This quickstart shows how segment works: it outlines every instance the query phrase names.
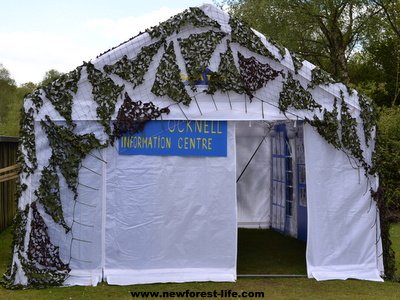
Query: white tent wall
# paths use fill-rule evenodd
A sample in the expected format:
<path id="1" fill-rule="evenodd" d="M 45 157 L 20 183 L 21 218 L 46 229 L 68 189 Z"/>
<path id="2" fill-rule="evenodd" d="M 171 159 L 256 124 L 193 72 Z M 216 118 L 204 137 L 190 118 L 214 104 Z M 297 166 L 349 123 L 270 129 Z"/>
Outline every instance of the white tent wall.
<path id="1" fill-rule="evenodd" d="M 262 122 L 238 121 L 236 124 L 236 147 L 237 179 L 243 173 L 237 184 L 238 222 L 238 226 L 242 228 L 270 228 L 270 211 L 271 205 L 270 198 L 271 188 L 270 190 L 271 172 L 271 157 L 269 133 L 269 129 Z M 246 169 L 246 166 L 252 157 L 256 150 L 257 152 Z"/>
<path id="2" fill-rule="evenodd" d="M 96 285 L 102 281 L 102 261 L 103 251 L 102 251 L 104 240 L 102 236 L 104 202 L 102 201 L 105 188 L 103 178 L 103 174 L 106 168 L 106 163 L 101 160 L 104 155 L 104 151 L 93 151 L 93 156 L 89 155 L 82 162 L 83 167 L 80 171 L 80 182 L 82 183 L 78 188 L 79 195 L 76 204 L 71 205 L 72 195 L 63 201 L 64 215 L 68 218 L 69 224 L 73 224 L 72 233 L 66 236 L 66 240 L 63 240 L 61 245 L 63 245 L 61 253 L 64 261 L 70 261 L 70 265 L 71 269 L 70 276 L 65 283 L 67 285 Z M 68 195 L 69 190 L 65 182 L 62 189 L 63 195 Z M 58 237 L 63 236 L 62 234 L 58 233 Z"/>
<path id="3" fill-rule="evenodd" d="M 71 227 L 71 233 L 65 234 L 64 228 L 54 222 L 50 216 L 45 213 L 42 205 L 37 206 L 47 225 L 51 241 L 60 248 L 60 258 L 65 262 L 69 262 L 71 270 L 69 277 L 64 284 L 69 285 L 97 285 L 102 279 L 102 245 L 104 242 L 102 236 L 102 231 L 103 223 L 102 216 L 104 209 L 103 201 L 104 189 L 105 188 L 103 175 L 106 165 L 104 158 L 104 151 L 99 150 L 95 150 L 83 160 L 79 175 L 78 198 L 74 200 L 74 195 L 69 189 L 63 176 L 58 172 L 60 180 L 60 192 L 65 222 Z M 38 165 L 38 170 L 41 171 L 48 163 L 51 154 L 51 150 L 45 133 L 41 127 L 39 122 L 35 122 L 35 129 Z M 78 134 L 83 134 L 89 132 L 93 132 L 100 137 L 103 135 L 101 126 L 95 121 L 78 121 L 76 130 Z M 32 177 L 31 186 L 39 186 L 40 172 L 36 172 Z M 58 125 L 65 125 L 65 122 L 58 122 Z M 35 197 L 33 191 L 30 197 Z"/>
<path id="4" fill-rule="evenodd" d="M 61 180 L 61 192 L 64 215 L 67 224 L 72 224 L 72 232 L 68 234 L 45 213 L 42 205 L 37 206 L 45 219 L 52 242 L 60 248 L 60 257 L 65 262 L 69 262 L 71 271 L 64 285 L 97 285 L 102 279 L 111 284 L 130 284 L 164 282 L 207 281 L 235 281 L 236 274 L 237 231 L 235 122 L 228 122 L 228 157 L 213 158 L 205 157 L 188 157 L 122 156 L 118 154 L 117 145 L 101 151 L 94 151 L 83 160 L 79 179 L 78 198 L 74 201 L 65 181 Z M 51 153 L 49 145 L 41 126 L 36 126 L 39 171 L 48 163 Z M 82 121 L 77 123 L 78 133 L 93 132 L 101 136 L 101 128 L 96 121 Z M 32 185 L 39 186 L 40 176 L 34 175 L 32 179 Z"/>
<path id="5" fill-rule="evenodd" d="M 349 159 L 343 152 L 335 150 L 331 145 L 327 144 L 312 126 L 306 125 L 304 129 L 308 208 L 308 219 L 307 264 L 308 276 L 320 280 L 353 278 L 377 281 L 382 281 L 381 274 L 382 269 L 381 256 L 378 251 L 380 242 L 376 207 L 369 192 L 369 184 L 361 169 L 355 168 L 351 165 Z"/>
<path id="6" fill-rule="evenodd" d="M 119 155 L 115 147 L 107 150 L 107 184 L 105 250 L 105 264 L 104 275 L 109 284 L 129 284 L 163 282 L 208 281 L 234 281 L 236 276 L 237 229 L 236 204 L 236 179 L 235 124 L 229 121 L 228 132 L 228 157 L 196 157 Z"/>

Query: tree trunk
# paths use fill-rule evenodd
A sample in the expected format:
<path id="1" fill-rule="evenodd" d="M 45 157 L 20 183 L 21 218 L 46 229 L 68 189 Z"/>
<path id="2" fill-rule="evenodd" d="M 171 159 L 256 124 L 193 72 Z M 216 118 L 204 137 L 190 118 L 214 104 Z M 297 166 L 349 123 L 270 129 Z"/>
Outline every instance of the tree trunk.
<path id="1" fill-rule="evenodd" d="M 344 37 L 347 33 L 343 34 L 337 23 L 337 20 L 334 16 L 333 19 L 329 19 L 326 25 L 321 17 L 319 21 L 319 26 L 323 34 L 326 41 L 326 47 L 329 57 L 331 64 L 333 75 L 347 85 L 350 82 L 347 63 L 346 50 L 348 48 L 350 41 L 347 41 Z"/>
<path id="2" fill-rule="evenodd" d="M 346 53 L 345 55 L 346 50 L 346 46 L 342 45 L 336 45 L 336 47 L 333 47 L 329 49 L 330 55 L 330 59 L 332 66 L 333 70 L 333 74 L 336 78 L 340 79 L 343 83 L 348 84 L 350 81 L 347 62 Z"/>

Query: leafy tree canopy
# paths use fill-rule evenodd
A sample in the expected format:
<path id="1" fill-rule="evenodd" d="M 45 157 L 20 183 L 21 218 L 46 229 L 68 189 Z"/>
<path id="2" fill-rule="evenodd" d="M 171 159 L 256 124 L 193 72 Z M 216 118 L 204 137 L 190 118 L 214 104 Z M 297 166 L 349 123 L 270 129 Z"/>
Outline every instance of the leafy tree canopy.
<path id="1" fill-rule="evenodd" d="M 14 85 L 15 87 L 15 83 L 14 79 L 12 79 L 9 71 L 0 63 L 0 81 L 4 82 L 10 85 Z"/>
<path id="2" fill-rule="evenodd" d="M 55 80 L 59 78 L 60 78 L 61 75 L 63 75 L 63 73 L 58 71 L 54 69 L 50 69 L 52 70 L 47 71 L 44 76 L 42 81 L 39 84 L 39 86 L 46 86 Z"/>
<path id="3" fill-rule="evenodd" d="M 351 54 L 355 48 L 362 40 L 369 25 L 369 20 L 381 10 L 366 0 L 271 0 L 267 1 L 259 0 L 228 0 L 223 2 L 231 6 L 231 12 L 245 21 L 254 28 L 299 54 L 308 60 L 328 71 L 340 80 L 346 83 L 350 81 L 347 64 Z"/>

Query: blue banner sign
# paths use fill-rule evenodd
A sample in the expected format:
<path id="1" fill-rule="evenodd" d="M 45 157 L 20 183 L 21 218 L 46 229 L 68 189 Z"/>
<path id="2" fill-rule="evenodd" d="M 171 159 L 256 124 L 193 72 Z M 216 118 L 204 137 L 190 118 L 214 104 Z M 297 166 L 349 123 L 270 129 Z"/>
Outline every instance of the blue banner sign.
<path id="1" fill-rule="evenodd" d="M 175 120 L 163 121 L 147 121 L 143 132 L 135 134 L 127 134 L 122 136 L 119 140 L 118 152 L 122 155 L 143 155 L 166 156 L 227 156 L 227 121 L 179 121 Z"/>

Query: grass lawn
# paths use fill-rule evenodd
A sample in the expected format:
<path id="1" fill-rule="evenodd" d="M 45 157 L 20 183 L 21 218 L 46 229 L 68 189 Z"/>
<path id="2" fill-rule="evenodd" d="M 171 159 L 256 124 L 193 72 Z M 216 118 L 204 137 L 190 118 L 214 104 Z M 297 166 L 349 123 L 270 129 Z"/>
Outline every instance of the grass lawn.
<path id="1" fill-rule="evenodd" d="M 239 229 L 238 239 L 239 243 L 238 252 L 238 274 L 288 274 L 305 275 L 307 274 L 305 257 L 306 243 L 302 241 L 289 237 L 283 235 L 275 231 L 271 230 L 243 229 Z"/>
<path id="2" fill-rule="evenodd" d="M 53 288 L 38 290 L 25 290 L 11 291 L 0 287 L 0 299 L 84 299 L 132 299 L 130 292 L 141 291 L 174 292 L 190 290 L 195 291 L 231 290 L 240 292 L 260 291 L 264 292 L 265 298 L 272 299 L 400 299 L 400 283 L 389 282 L 381 283 L 354 280 L 318 282 L 314 280 L 302 278 L 288 279 L 257 279 L 243 278 L 234 283 L 215 283 L 211 282 L 201 283 L 169 284 L 157 284 L 126 286 L 111 286 L 103 283 L 95 287 L 75 287 Z M 243 274 L 248 272 L 305 274 L 304 249 L 304 243 L 266 231 L 257 232 L 241 230 L 239 234 L 238 273 Z M 9 228 L 0 234 L 0 273 L 4 272 L 6 268 L 11 240 L 11 233 Z M 400 224 L 395 224 L 391 230 L 393 245 L 397 255 L 397 266 L 400 271 Z M 268 247 L 269 241 L 255 243 L 251 237 L 259 237 L 266 234 L 285 245 L 279 249 Z M 270 252 L 275 254 L 275 258 L 271 259 L 265 258 L 267 262 L 258 262 L 255 257 L 262 257 Z M 291 257 L 284 258 L 287 264 L 280 269 L 276 267 L 282 264 L 285 251 Z"/>
<path id="3" fill-rule="evenodd" d="M 392 247 L 395 252 L 396 258 L 396 265 L 397 271 L 396 273 L 399 279 L 400 279 L 400 223 L 398 223 L 393 225 L 392 224 L 390 232 L 392 243 Z M 398 297 L 399 297 L 400 300 L 400 294 Z"/>

